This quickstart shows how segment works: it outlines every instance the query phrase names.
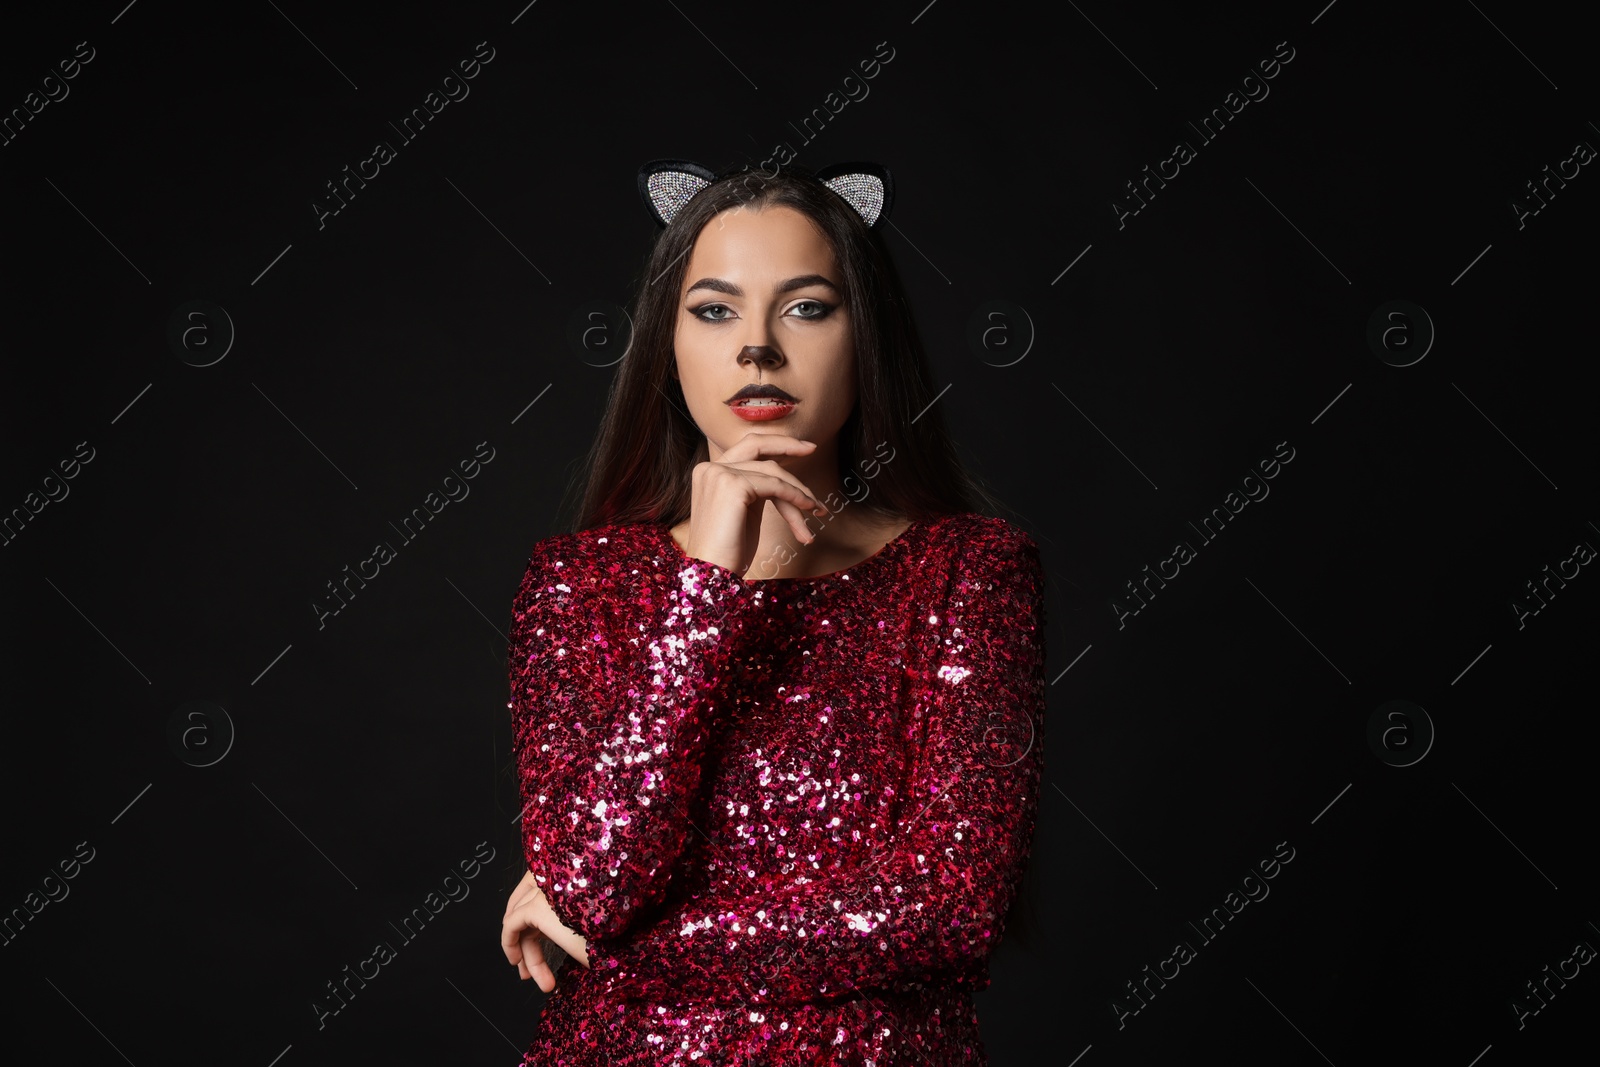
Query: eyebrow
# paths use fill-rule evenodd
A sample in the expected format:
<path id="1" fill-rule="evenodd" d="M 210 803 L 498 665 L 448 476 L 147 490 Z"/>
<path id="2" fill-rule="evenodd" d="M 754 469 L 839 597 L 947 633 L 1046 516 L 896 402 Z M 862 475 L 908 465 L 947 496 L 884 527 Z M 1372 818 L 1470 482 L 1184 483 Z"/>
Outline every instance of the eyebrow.
<path id="1" fill-rule="evenodd" d="M 783 282 L 777 287 L 776 292 L 781 294 L 810 286 L 821 286 L 829 288 L 836 294 L 840 293 L 839 288 L 827 278 L 819 274 L 809 274 L 791 278 Z M 743 290 L 732 283 L 719 278 L 707 277 L 697 281 L 686 290 L 685 296 L 699 289 L 710 290 L 737 297 L 744 296 Z"/>

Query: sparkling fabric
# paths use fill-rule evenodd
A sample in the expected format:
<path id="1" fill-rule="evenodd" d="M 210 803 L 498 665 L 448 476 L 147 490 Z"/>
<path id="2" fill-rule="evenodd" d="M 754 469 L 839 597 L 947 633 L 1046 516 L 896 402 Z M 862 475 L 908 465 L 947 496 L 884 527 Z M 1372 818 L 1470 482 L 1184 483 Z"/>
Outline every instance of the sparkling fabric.
<path id="1" fill-rule="evenodd" d="M 988 963 L 1029 855 L 1038 800 L 1045 698 L 1043 577 L 1037 544 L 1003 519 L 959 513 L 915 522 L 874 556 L 830 576 L 752 580 L 685 554 L 664 525 L 628 523 L 557 535 L 536 544 L 513 607 L 509 702 L 522 795 L 524 855 L 559 918 L 585 938 L 590 968 L 568 961 L 547 999 L 522 1064 L 625 1067 L 661 1064 L 986 1065 L 971 993 L 989 986 Z"/>
<path id="2" fill-rule="evenodd" d="M 884 186 L 881 179 L 871 174 L 860 173 L 840 175 L 823 182 L 854 206 L 869 228 L 874 225 L 883 208 L 884 200 Z"/>
<path id="3" fill-rule="evenodd" d="M 687 172 L 667 170 L 653 173 L 647 177 L 646 182 L 651 200 L 661 218 L 669 223 L 691 198 L 710 184 L 705 178 Z"/>

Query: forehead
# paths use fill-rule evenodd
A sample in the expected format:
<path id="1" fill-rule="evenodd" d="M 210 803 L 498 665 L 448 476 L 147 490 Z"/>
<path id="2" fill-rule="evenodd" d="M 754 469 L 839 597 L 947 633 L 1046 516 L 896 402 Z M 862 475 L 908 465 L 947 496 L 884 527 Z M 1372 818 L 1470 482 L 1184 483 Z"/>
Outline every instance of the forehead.
<path id="1" fill-rule="evenodd" d="M 685 288 L 701 277 L 711 276 L 753 285 L 815 272 L 838 280 L 836 256 L 817 225 L 807 216 L 793 208 L 769 205 L 760 209 L 734 208 L 720 213 L 706 224 L 696 239 L 682 283 Z"/>

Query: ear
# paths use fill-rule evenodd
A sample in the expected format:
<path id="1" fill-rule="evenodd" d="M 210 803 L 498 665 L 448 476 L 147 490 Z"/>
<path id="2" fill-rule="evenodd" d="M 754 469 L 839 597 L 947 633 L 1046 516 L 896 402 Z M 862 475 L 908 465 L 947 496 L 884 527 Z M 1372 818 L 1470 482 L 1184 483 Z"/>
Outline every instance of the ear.
<path id="1" fill-rule="evenodd" d="M 691 198 L 709 185 L 717 177 L 711 170 L 691 161 L 672 159 L 661 159 L 648 162 L 639 169 L 637 183 L 640 194 L 653 219 L 662 227 L 667 226 Z"/>
<path id="2" fill-rule="evenodd" d="M 892 178 L 886 167 L 865 161 L 835 164 L 817 172 L 815 177 L 851 204 L 861 216 L 868 227 L 872 228 L 888 215 L 893 196 Z"/>

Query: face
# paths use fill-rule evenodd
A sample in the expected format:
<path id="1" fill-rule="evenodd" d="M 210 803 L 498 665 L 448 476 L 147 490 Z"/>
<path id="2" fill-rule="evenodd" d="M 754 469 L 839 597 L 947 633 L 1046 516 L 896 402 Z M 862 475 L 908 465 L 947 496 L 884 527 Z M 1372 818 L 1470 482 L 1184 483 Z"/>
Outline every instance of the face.
<path id="1" fill-rule="evenodd" d="M 807 216 L 789 207 L 767 206 L 758 210 L 735 208 L 721 213 L 705 225 L 691 251 L 681 288 L 675 337 L 676 369 L 692 417 L 709 441 L 713 457 L 753 430 L 811 440 L 824 448 L 835 438 L 852 411 L 856 400 L 854 354 L 848 310 L 843 303 L 843 277 L 829 243 Z M 742 417 L 729 403 L 745 386 L 774 386 L 793 400 L 765 406 L 744 405 Z"/>

